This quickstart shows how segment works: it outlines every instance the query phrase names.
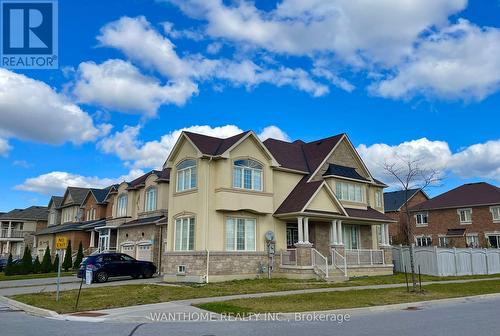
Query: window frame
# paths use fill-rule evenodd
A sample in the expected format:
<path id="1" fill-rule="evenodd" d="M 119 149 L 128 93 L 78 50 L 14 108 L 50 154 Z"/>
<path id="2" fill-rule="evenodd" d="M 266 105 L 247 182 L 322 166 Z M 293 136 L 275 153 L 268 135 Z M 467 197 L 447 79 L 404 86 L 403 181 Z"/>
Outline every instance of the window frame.
<path id="1" fill-rule="evenodd" d="M 183 160 L 176 165 L 176 192 L 181 193 L 179 192 L 184 192 L 196 189 L 197 187 L 197 163 L 196 159 L 188 158 Z M 179 167 L 187 163 L 192 161 L 192 165 L 180 168 Z M 189 172 L 189 183 L 186 187 L 186 176 Z M 182 175 L 182 180 L 181 178 Z"/>
<path id="2" fill-rule="evenodd" d="M 250 158 L 241 158 L 233 161 L 232 168 L 232 187 L 236 189 L 249 191 L 253 191 L 262 192 L 264 189 L 264 173 L 263 164 L 257 160 Z M 246 171 L 250 171 L 250 187 L 246 187 L 245 179 L 246 177 Z M 236 169 L 240 171 L 239 176 L 240 177 L 239 186 L 236 183 L 237 180 L 235 174 Z M 253 163 L 256 167 L 251 167 L 251 164 L 245 165 L 237 165 L 237 162 L 244 162 Z M 256 176 L 259 176 L 260 180 L 260 188 L 256 188 Z"/>
<path id="3" fill-rule="evenodd" d="M 195 251 L 195 229 L 196 221 L 194 216 L 184 216 L 175 218 L 175 223 L 174 246 L 174 251 Z M 184 246 L 183 237 L 184 239 L 184 233 L 187 233 L 186 246 Z M 187 225 L 187 230 L 184 229 L 184 225 Z M 191 225 L 194 226 L 191 231 Z M 179 220 L 180 222 L 180 229 L 179 226 Z M 178 238 L 179 236 L 180 233 L 180 238 Z"/>
<path id="4" fill-rule="evenodd" d="M 494 223 L 500 223 L 500 206 L 491 206 L 490 209 L 490 211 L 492 215 L 492 219 Z M 499 216 L 495 217 L 495 215 L 496 214 Z"/>
<path id="5" fill-rule="evenodd" d="M 226 251 L 237 252 L 253 252 L 257 251 L 257 219 L 248 217 L 235 217 L 231 216 L 226 218 L 225 225 L 225 247 Z M 239 228 L 240 221 L 243 221 L 244 234 L 243 239 L 244 248 L 239 250 L 238 246 L 238 238 L 241 238 L 239 234 Z M 252 232 L 247 230 L 247 226 L 248 222 L 252 222 L 253 227 L 253 247 L 248 247 L 249 240 L 249 236 L 246 234 Z M 232 230 L 233 234 L 233 245 L 231 248 L 229 241 L 229 234 Z M 233 220 L 234 227 L 230 232 L 229 228 L 229 222 Z"/>
<path id="6" fill-rule="evenodd" d="M 415 236 L 415 246 L 422 247 L 427 247 L 432 246 L 432 237 L 430 236 L 420 235 L 422 236 Z M 424 238 L 426 243 L 425 245 L 423 244 L 424 240 Z M 419 242 L 420 240 L 420 244 Z"/>
<path id="7" fill-rule="evenodd" d="M 416 226 L 419 227 L 424 227 L 428 226 L 428 212 L 420 212 L 415 214 L 415 218 Z M 423 221 L 419 222 L 419 218 L 423 218 L 423 217 L 425 218 L 425 222 Z"/>
<path id="8" fill-rule="evenodd" d="M 127 193 L 123 193 L 119 195 L 117 199 L 117 210 L 116 208 L 117 217 L 125 217 L 127 216 L 128 208 L 128 195 Z M 121 204 L 121 200 L 125 199 L 124 204 Z M 121 206 L 125 205 L 124 206 L 124 207 Z"/>
<path id="9" fill-rule="evenodd" d="M 158 209 L 157 204 L 158 192 L 157 187 L 153 186 L 149 186 L 145 191 L 144 204 L 144 211 L 146 212 L 150 212 L 155 211 Z M 151 192 L 154 191 L 154 198 L 151 198 Z M 151 199 L 152 200 L 154 201 L 152 203 Z"/>
<path id="10" fill-rule="evenodd" d="M 466 246 L 469 247 L 475 248 L 479 248 L 480 244 L 479 234 L 467 234 L 466 237 Z M 472 242 L 472 245 L 474 246 L 470 246 L 471 242 L 470 243 L 470 238 L 475 238 L 476 242 Z"/>
<path id="11" fill-rule="evenodd" d="M 338 199 L 342 201 L 352 202 L 357 203 L 364 203 L 365 201 L 366 194 L 365 186 L 362 184 L 338 180 L 334 183 L 336 184 L 335 190 L 335 194 Z M 359 196 L 359 199 L 356 197 Z M 351 199 L 351 195 L 353 196 Z"/>
<path id="12" fill-rule="evenodd" d="M 438 239 L 438 247 L 448 248 L 450 244 L 450 238 L 446 236 L 439 236 Z"/>
<path id="13" fill-rule="evenodd" d="M 457 213 L 459 217 L 459 221 L 461 225 L 465 225 L 472 224 L 472 208 L 462 208 L 457 210 Z M 467 213 L 468 211 L 469 215 L 469 219 L 465 218 L 465 220 L 462 220 L 462 212 Z"/>
<path id="14" fill-rule="evenodd" d="M 376 190 L 375 193 L 375 207 L 381 208 L 382 206 L 382 192 L 380 190 Z"/>

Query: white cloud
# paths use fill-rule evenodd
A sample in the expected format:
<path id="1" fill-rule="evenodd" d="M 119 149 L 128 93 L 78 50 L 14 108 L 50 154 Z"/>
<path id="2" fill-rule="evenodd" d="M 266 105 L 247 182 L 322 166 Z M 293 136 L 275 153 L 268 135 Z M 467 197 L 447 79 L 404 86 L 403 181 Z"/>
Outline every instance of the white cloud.
<path id="1" fill-rule="evenodd" d="M 125 112 L 140 113 L 151 116 L 155 115 L 159 107 L 164 104 L 172 104 L 181 105 L 185 103 L 187 99 L 197 92 L 197 86 L 191 82 L 180 80 L 163 86 L 155 79 L 144 75 L 134 66 L 128 62 L 116 59 L 110 59 L 99 65 L 92 62 L 81 63 L 78 68 L 78 77 L 73 89 L 73 94 L 78 98 L 79 102 L 95 104 L 106 108 Z"/>
<path id="2" fill-rule="evenodd" d="M 369 146 L 362 144 L 357 147 L 358 152 L 374 176 L 382 180 L 390 180 L 383 167 L 384 163 L 389 163 L 409 157 L 413 160 L 418 160 L 419 166 L 423 169 L 430 169 L 435 170 L 441 173 L 451 172 L 462 178 L 466 178 L 475 177 L 492 179 L 500 181 L 500 140 L 495 140 L 469 146 L 454 153 L 451 150 L 447 142 L 429 140 L 425 138 L 409 141 L 394 145 L 390 145 L 381 143 L 375 144 Z"/>
<path id="3" fill-rule="evenodd" d="M 434 96 L 450 99 L 473 99 L 480 100 L 498 90 L 500 86 L 500 37 L 500 28 L 481 28 L 461 18 L 458 23 L 429 36 L 419 45 L 406 63 L 398 67 L 395 75 L 371 86 L 372 93 L 385 97 L 396 98 L 409 97 L 419 94 Z"/>
<path id="4" fill-rule="evenodd" d="M 174 28 L 174 24 L 171 22 L 163 22 L 162 24 L 164 32 L 166 35 L 174 39 L 183 39 L 181 38 L 189 39 L 195 41 L 200 41 L 204 39 L 205 38 L 204 34 L 198 31 L 191 29 L 177 30 Z"/>
<path id="5" fill-rule="evenodd" d="M 234 86 L 241 86 L 252 88 L 263 83 L 269 83 L 280 87 L 287 85 L 308 93 L 316 97 L 328 93 L 328 87 L 314 80 L 308 72 L 300 68 L 290 68 L 282 66 L 273 68 L 257 64 L 253 60 L 245 59 L 237 61 L 228 59 L 209 59 L 199 54 L 186 54 L 181 58 L 175 50 L 175 45 L 166 37 L 162 35 L 143 17 L 132 18 L 128 17 L 123 17 L 118 20 L 107 24 L 101 29 L 100 34 L 97 38 L 103 46 L 113 47 L 122 51 L 130 60 L 150 69 L 156 70 L 173 83 L 180 81 L 190 84 L 205 81 L 222 81 Z M 173 29 L 168 25 L 168 29 Z"/>
<path id="6" fill-rule="evenodd" d="M 0 138 L 0 156 L 7 156 L 7 155 L 12 148 L 9 144 L 7 140 L 3 139 Z"/>
<path id="7" fill-rule="evenodd" d="M 11 137 L 53 144 L 59 144 L 69 141 L 77 144 L 89 141 L 93 141 L 98 137 L 108 132 L 110 125 L 94 125 L 92 118 L 79 107 L 57 92 L 43 82 L 0 68 L 0 134 L 5 138 Z"/>
<path id="8" fill-rule="evenodd" d="M 19 190 L 33 192 L 46 195 L 62 195 L 68 186 L 79 187 L 87 187 L 102 188 L 116 183 L 120 183 L 124 181 L 130 181 L 144 174 L 143 170 L 131 170 L 128 174 L 115 178 L 101 178 L 94 176 L 86 176 L 60 171 L 55 171 L 40 175 L 36 177 L 26 179 L 23 183 L 14 187 L 14 189 Z"/>
<path id="9" fill-rule="evenodd" d="M 135 169 L 144 168 L 158 168 L 162 166 L 182 131 L 188 131 L 221 138 L 226 138 L 243 132 L 243 130 L 234 125 L 228 125 L 217 127 L 213 127 L 205 125 L 197 125 L 175 130 L 164 135 L 158 140 L 144 142 L 139 140 L 140 126 L 131 127 L 127 126 L 120 132 L 116 132 L 112 135 L 100 141 L 98 146 L 104 153 L 117 155 L 126 165 Z M 262 140 L 271 137 L 283 140 L 289 139 L 285 132 L 274 126 L 267 126 L 258 135 Z"/>

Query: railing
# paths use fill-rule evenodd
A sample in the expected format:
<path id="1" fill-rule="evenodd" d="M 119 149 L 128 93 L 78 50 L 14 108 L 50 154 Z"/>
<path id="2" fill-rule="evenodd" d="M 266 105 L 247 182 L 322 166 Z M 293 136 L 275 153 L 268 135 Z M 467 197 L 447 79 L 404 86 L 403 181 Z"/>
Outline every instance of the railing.
<path id="1" fill-rule="evenodd" d="M 296 249 L 288 249 L 280 252 L 280 260 L 282 267 L 283 265 L 296 266 L 297 264 L 297 258 Z"/>
<path id="2" fill-rule="evenodd" d="M 328 278 L 328 259 L 324 256 L 317 250 L 313 248 L 312 251 L 312 265 L 314 269 L 317 274 L 320 273 L 324 274 L 324 278 Z"/>
<path id="3" fill-rule="evenodd" d="M 117 248 L 115 247 L 107 247 L 109 248 L 102 247 L 98 247 L 95 251 L 90 254 L 92 255 L 100 253 L 116 252 L 117 250 Z"/>
<path id="4" fill-rule="evenodd" d="M 2 229 L 0 233 L 0 238 L 23 238 L 24 236 L 25 231 L 15 230 L 11 230 L 9 236 L 9 232 L 8 229 Z"/>
<path id="5" fill-rule="evenodd" d="M 345 257 L 347 265 L 368 265 L 381 264 L 385 264 L 384 254 L 383 250 L 356 249 L 355 249 L 345 249 Z"/>
<path id="6" fill-rule="evenodd" d="M 343 272 L 346 277 L 347 277 L 347 263 L 346 258 L 337 251 L 338 250 L 332 249 L 331 255 L 332 261 L 332 265 L 337 268 L 342 272 Z"/>

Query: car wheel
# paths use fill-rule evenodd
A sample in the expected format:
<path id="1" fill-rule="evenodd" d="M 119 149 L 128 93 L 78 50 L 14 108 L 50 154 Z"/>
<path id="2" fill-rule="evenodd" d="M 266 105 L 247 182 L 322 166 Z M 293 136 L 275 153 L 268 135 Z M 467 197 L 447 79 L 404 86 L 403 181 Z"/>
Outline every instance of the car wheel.
<path id="1" fill-rule="evenodd" d="M 144 270 L 142 276 L 143 274 L 143 278 L 151 278 L 153 275 L 153 271 L 150 269 L 148 268 Z"/>
<path id="2" fill-rule="evenodd" d="M 108 274 L 104 271 L 99 271 L 96 275 L 96 281 L 99 283 L 103 283 L 107 281 L 108 279 Z"/>

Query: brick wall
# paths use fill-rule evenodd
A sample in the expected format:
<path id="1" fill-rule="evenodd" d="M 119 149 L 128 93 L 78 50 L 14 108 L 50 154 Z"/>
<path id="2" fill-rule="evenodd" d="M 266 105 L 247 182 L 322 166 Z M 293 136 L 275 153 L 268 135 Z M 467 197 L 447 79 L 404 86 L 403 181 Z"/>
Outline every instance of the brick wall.
<path id="1" fill-rule="evenodd" d="M 159 252 L 160 244 L 162 244 L 160 237 L 160 230 L 163 229 L 163 239 L 167 238 L 166 237 L 166 225 L 158 226 L 154 224 L 147 225 L 143 225 L 121 228 L 118 229 L 117 242 L 117 250 L 121 253 L 121 247 L 124 242 L 132 243 L 135 244 L 134 253 L 133 258 L 137 257 L 136 251 L 138 243 L 151 240 L 152 244 L 152 261 L 155 265 L 159 266 Z"/>
<path id="2" fill-rule="evenodd" d="M 72 248 L 73 253 L 77 251 L 78 249 L 79 243 L 82 242 L 83 250 L 88 249 L 90 242 L 90 232 L 78 231 L 71 231 L 67 232 L 57 233 L 55 236 L 55 240 L 60 237 L 65 237 L 69 240 L 71 240 Z"/>
<path id="3" fill-rule="evenodd" d="M 107 214 L 107 206 L 105 205 L 98 205 L 94 197 L 90 195 L 87 199 L 85 204 L 84 207 L 84 220 L 90 220 L 87 216 L 89 210 L 93 208 L 96 209 L 96 213 L 95 218 L 97 220 L 106 218 Z"/>
<path id="4" fill-rule="evenodd" d="M 406 213 L 403 205 L 401 211 L 393 212 L 386 212 L 386 215 L 392 219 L 397 221 L 397 223 L 391 224 L 389 226 L 389 234 L 393 242 L 398 244 L 401 243 L 405 244 L 405 229 L 407 221 Z M 427 200 L 427 197 L 420 191 L 412 197 L 408 203 L 408 209 Z"/>

